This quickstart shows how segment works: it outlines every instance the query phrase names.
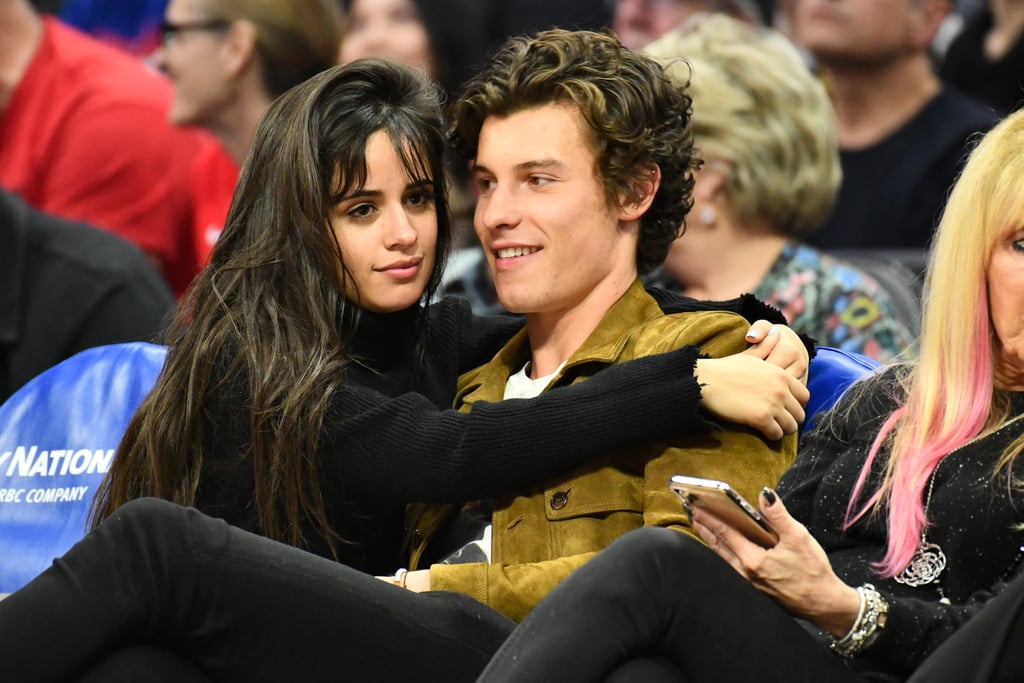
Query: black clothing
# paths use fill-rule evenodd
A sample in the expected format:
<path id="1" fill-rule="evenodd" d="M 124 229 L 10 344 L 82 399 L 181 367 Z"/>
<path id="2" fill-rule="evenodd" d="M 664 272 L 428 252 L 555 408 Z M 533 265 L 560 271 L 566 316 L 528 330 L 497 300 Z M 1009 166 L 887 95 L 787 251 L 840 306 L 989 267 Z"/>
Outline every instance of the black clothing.
<path id="1" fill-rule="evenodd" d="M 220 521 L 162 500 L 145 498 L 128 502 L 35 580 L 0 602 L 0 655 L 5 680 L 27 683 L 77 680 L 84 672 L 126 666 L 120 649 L 148 645 L 175 656 L 175 669 L 193 667 L 216 683 L 376 681 L 473 681 L 515 624 L 466 595 L 454 593 L 412 593 L 346 566 L 240 530 Z"/>
<path id="2" fill-rule="evenodd" d="M 556 671 L 558 683 L 595 683 L 606 680 L 609 673 L 635 660 L 647 661 L 654 656 L 675 668 L 674 680 L 684 683 L 757 681 L 761 683 L 864 683 L 828 650 L 822 647 L 777 603 L 756 589 L 723 560 L 693 538 L 665 528 L 644 528 L 625 534 L 553 590 L 511 634 L 480 677 L 481 683 L 511 683 L 552 680 Z"/>
<path id="3" fill-rule="evenodd" d="M 60 219 L 33 209 L 16 196 L 0 189 L 0 308 L 0 403 L 35 375 L 78 352 L 94 346 L 127 341 L 155 341 L 174 303 L 173 296 L 159 273 L 139 249 L 119 237 L 84 224 Z"/>
<path id="4" fill-rule="evenodd" d="M 544 680 L 556 671 L 560 683 L 604 682 L 607 671 L 656 658 L 664 663 L 658 680 L 682 682 L 754 680 L 767 683 L 843 683 L 876 679 L 873 675 L 860 676 L 818 643 L 774 601 L 758 591 L 716 555 L 692 539 L 664 529 L 646 528 L 624 535 L 558 587 L 515 629 L 479 679 L 483 683 Z M 1020 647 L 1024 633 L 1024 576 L 1011 582 L 1008 588 L 930 655 L 909 679 L 909 683 L 1007 683 L 1024 678 L 1024 655 Z"/>
<path id="5" fill-rule="evenodd" d="M 909 679 L 907 683 L 935 683 L 941 681 L 960 683 L 1016 683 L 1024 679 L 1024 626 L 1024 577 L 1019 577 L 1010 583 L 1005 591 L 992 601 L 962 628 L 955 633 L 924 662 Z"/>
<path id="6" fill-rule="evenodd" d="M 340 561 L 371 573 L 389 573 L 398 567 L 406 502 L 461 502 L 504 494 L 570 470 L 602 454 L 633 445 L 715 429 L 700 408 L 700 391 L 692 372 L 699 349 L 691 347 L 606 369 L 587 382 L 554 390 L 534 400 L 476 404 L 469 414 L 451 410 L 458 375 L 487 361 L 522 324 L 516 317 L 474 318 L 467 301 L 453 296 L 430 306 L 426 320 L 417 322 L 417 310 L 388 314 L 362 313 L 351 335 L 359 362 L 350 365 L 332 401 L 324 426 L 318 461 L 322 464 L 324 493 L 332 528 L 351 543 L 338 546 Z M 214 405 L 208 408 L 204 465 L 196 508 L 250 531 L 260 531 L 253 505 L 254 479 L 251 463 L 239 460 L 240 449 L 248 440 L 244 387 L 225 387 Z M 750 296 L 714 305 L 719 310 L 734 310 L 753 320 L 764 318 L 781 323 L 781 315 Z M 665 311 L 705 310 L 713 305 L 656 291 L 656 297 Z M 304 531 L 308 551 L 331 557 L 326 541 L 310 523 Z"/>
<path id="7" fill-rule="evenodd" d="M 796 463 L 783 477 L 778 487 L 791 514 L 806 525 L 825 550 L 837 575 L 853 587 L 870 581 L 890 602 L 889 620 L 880 638 L 857 659 L 861 670 L 888 674 L 901 681 L 925 658 L 1023 570 L 1024 530 L 1016 528 L 1022 521 L 1024 493 L 1017 487 L 1009 494 L 1005 470 L 993 478 L 995 462 L 1012 441 L 1024 434 L 1024 394 L 1012 394 L 1015 419 L 996 433 L 968 444 L 945 457 L 934 473 L 934 488 L 928 507 L 928 541 L 940 545 L 949 562 L 936 583 L 914 588 L 877 576 L 870 565 L 883 559 L 887 534 L 883 516 L 860 520 L 844 532 L 841 528 L 852 487 L 881 424 L 897 405 L 890 397 L 896 370 L 861 386 L 871 388 L 847 415 L 844 408 L 862 392 L 845 399 L 803 440 Z M 878 462 L 866 490 L 875 491 L 883 463 Z M 1024 462 L 1018 462 L 1013 473 L 1021 478 Z M 943 594 L 953 605 L 939 603 Z"/>
<path id="8" fill-rule="evenodd" d="M 216 683 L 183 659 L 164 649 L 143 645 L 134 647 L 128 647 L 113 653 L 90 666 L 86 672 L 76 679 L 76 683 L 162 683 Z"/>
<path id="9" fill-rule="evenodd" d="M 719 680 L 798 681 L 903 681 L 945 641 L 943 659 L 975 658 L 985 627 L 1000 625 L 1003 644 L 1024 625 L 1017 623 L 1024 583 L 1021 561 L 1024 550 L 1024 531 L 1020 530 L 1024 493 L 1018 487 L 1009 493 L 1005 471 L 992 477 L 997 458 L 1024 433 L 1024 394 L 1010 395 L 1016 417 L 995 433 L 974 441 L 947 455 L 934 473 L 934 487 L 928 507 L 927 541 L 940 545 L 949 562 L 935 583 L 913 588 L 876 575 L 870 565 L 883 557 L 886 535 L 883 517 L 870 517 L 842 530 L 847 503 L 874 436 L 896 405 L 892 398 L 896 371 L 891 370 L 849 392 L 804 440 L 797 461 L 778 484 L 790 514 L 806 525 L 825 550 L 837 575 L 853 587 L 870 581 L 890 603 L 888 621 L 875 642 L 847 664 L 828 650 L 822 632 L 793 618 L 703 545 L 657 528 L 628 533 L 551 592 L 520 625 L 492 661 L 482 681 L 536 680 L 542 672 L 560 671 L 559 681 L 599 681 L 611 668 L 633 658 L 660 654 L 677 664 L 681 680 L 694 683 Z M 913 679 L 933 683 L 963 683 L 962 675 L 928 664 L 935 677 Z M 994 597 L 1004 592 L 1009 584 L 1014 590 L 990 603 L 997 614 L 973 629 L 969 621 Z M 1006 644 L 996 664 L 1021 667 L 1022 661 Z M 881 462 L 867 483 L 867 492 L 878 489 Z M 950 637 L 966 621 L 969 635 L 953 641 Z M 1020 478 L 1024 462 L 1014 467 L 1015 480 Z M 944 594 L 953 604 L 939 602 Z"/>
<path id="10" fill-rule="evenodd" d="M 848 248 L 927 248 L 945 203 L 945 198 L 970 150 L 970 141 L 977 133 L 987 131 L 996 121 L 994 114 L 972 99 L 946 87 L 902 127 L 884 139 L 865 149 L 840 151 L 842 180 L 832 215 L 808 237 L 808 242 L 825 250 Z"/>
<path id="11" fill-rule="evenodd" d="M 1000 117 L 1019 109 L 1024 102 L 1024 33 L 1016 41 L 1001 58 L 993 62 L 986 55 L 984 46 L 986 37 L 993 27 L 993 17 L 990 9 L 985 8 L 969 18 L 960 34 L 953 40 L 943 58 L 939 74 L 944 81 L 993 108 Z"/>

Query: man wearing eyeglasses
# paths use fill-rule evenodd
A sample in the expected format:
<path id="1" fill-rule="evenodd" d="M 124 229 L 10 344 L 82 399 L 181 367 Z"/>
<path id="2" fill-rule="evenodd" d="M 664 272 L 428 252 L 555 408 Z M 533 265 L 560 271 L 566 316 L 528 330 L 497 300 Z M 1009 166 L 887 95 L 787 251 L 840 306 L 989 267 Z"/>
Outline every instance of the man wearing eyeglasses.
<path id="1" fill-rule="evenodd" d="M 206 129 L 216 140 L 216 144 L 205 146 L 193 170 L 194 223 L 193 228 L 195 250 L 199 265 L 204 267 L 225 223 L 240 166 L 245 159 L 257 125 L 273 101 L 287 90 L 337 63 L 342 23 L 341 4 L 336 0 L 262 0 L 258 2 L 240 2 L 236 0 L 169 0 L 161 27 L 161 46 L 152 57 L 171 82 L 175 91 L 168 117 L 173 125 Z"/>
<path id="2" fill-rule="evenodd" d="M 147 253 L 177 293 L 181 293 L 195 273 L 195 259 L 189 232 L 192 212 L 187 175 L 201 141 L 197 133 L 174 128 L 166 120 L 172 90 L 166 79 L 136 59 L 64 25 L 53 17 L 41 15 L 28 0 L 0 0 L 0 184 L 37 208 L 56 215 L 86 221 L 134 242 Z"/>

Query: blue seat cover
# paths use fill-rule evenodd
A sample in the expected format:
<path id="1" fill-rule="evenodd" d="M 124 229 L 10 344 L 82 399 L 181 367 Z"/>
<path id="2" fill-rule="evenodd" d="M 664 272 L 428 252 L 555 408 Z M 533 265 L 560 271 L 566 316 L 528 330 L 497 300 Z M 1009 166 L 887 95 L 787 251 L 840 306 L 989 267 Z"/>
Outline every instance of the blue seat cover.
<path id="1" fill-rule="evenodd" d="M 806 419 L 802 427 L 802 432 L 810 431 L 813 427 L 818 413 L 830 409 L 843 392 L 856 381 L 874 372 L 883 365 L 880 362 L 858 353 L 849 352 L 833 347 L 819 346 L 814 358 L 810 361 L 807 386 L 810 394 L 809 401 L 805 407 Z"/>
<path id="2" fill-rule="evenodd" d="M 152 386 L 164 362 L 166 347 L 137 342 L 103 346 L 85 350 L 36 376 L 0 406 L 0 593 L 10 593 L 22 586 L 78 541 L 85 534 L 90 505 L 132 415 Z"/>

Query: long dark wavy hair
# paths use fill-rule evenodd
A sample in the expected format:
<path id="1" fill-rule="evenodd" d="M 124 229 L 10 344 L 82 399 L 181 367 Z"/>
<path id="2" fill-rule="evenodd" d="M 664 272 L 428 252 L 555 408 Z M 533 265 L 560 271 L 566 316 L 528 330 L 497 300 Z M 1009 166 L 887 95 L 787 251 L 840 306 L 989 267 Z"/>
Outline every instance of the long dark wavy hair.
<path id="1" fill-rule="evenodd" d="M 327 518 L 317 455 L 324 416 L 349 361 L 344 321 L 358 315 L 359 292 L 345 290 L 345 260 L 328 219 L 334 203 L 366 182 L 366 142 L 376 131 L 387 131 L 411 178 L 433 180 L 438 227 L 435 268 L 422 299 L 427 302 L 437 289 L 451 238 L 443 160 L 445 145 L 438 89 L 409 68 L 370 58 L 322 72 L 278 98 L 262 119 L 238 182 L 224 230 L 211 255 L 211 261 L 178 306 L 168 334 L 169 350 L 162 374 L 132 420 L 94 503 L 91 520 L 95 526 L 126 501 L 143 496 L 155 496 L 194 506 L 202 471 L 204 434 L 240 424 L 238 461 L 251 461 L 257 521 L 264 535 L 301 546 L 301 524 L 310 521 L 336 551 L 339 537 Z M 229 406 L 238 412 L 220 423 L 212 423 L 218 391 L 231 386 L 247 387 L 244 399 Z"/>

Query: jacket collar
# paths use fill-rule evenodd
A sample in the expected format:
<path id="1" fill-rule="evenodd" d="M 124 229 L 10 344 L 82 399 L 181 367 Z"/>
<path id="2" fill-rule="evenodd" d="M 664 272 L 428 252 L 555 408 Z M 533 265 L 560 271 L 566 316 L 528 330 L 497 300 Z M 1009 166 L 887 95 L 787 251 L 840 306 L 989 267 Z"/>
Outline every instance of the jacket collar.
<path id="1" fill-rule="evenodd" d="M 584 342 L 569 358 L 558 377 L 553 379 L 552 384 L 558 383 L 576 366 L 587 363 L 611 364 L 621 357 L 631 332 L 643 323 L 663 315 L 662 311 L 655 300 L 647 292 L 638 278 L 604 316 L 599 324 Z M 464 374 L 459 381 L 459 389 L 455 399 L 456 405 L 484 401 L 495 402 L 503 399 L 505 385 L 509 376 L 520 369 L 530 358 L 529 341 L 524 327 L 487 364 Z"/>
<path id="2" fill-rule="evenodd" d="M 13 345 L 18 341 L 23 313 L 22 308 L 24 283 L 26 274 L 28 254 L 28 207 L 14 195 L 6 191 L 0 190 L 0 244 L 4 245 L 0 252 L 0 344 Z"/>

